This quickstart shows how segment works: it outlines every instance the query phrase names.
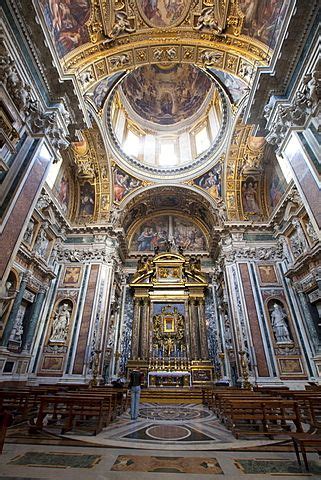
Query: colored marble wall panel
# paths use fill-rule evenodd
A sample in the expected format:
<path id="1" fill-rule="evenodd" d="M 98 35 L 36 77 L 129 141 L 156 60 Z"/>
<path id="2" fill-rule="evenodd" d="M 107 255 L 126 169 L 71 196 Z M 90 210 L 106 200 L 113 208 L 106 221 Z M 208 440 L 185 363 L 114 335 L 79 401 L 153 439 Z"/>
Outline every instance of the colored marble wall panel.
<path id="1" fill-rule="evenodd" d="M 285 153 L 290 163 L 297 180 L 302 190 L 317 223 L 319 228 L 321 228 L 321 211 L 320 190 L 307 164 L 307 162 L 300 148 L 302 148 L 298 140 L 295 140 L 295 144 L 299 147 L 295 149 L 289 145 L 290 146 L 286 149 Z"/>
<path id="2" fill-rule="evenodd" d="M 8 265 L 26 219 L 37 193 L 45 178 L 46 172 L 50 159 L 43 156 L 38 156 L 29 172 L 27 179 L 20 193 L 0 238 L 0 250 L 1 254 L 0 259 L 0 278 L 2 278 Z"/>
<path id="3" fill-rule="evenodd" d="M 249 273 L 248 267 L 245 263 L 240 265 L 240 269 L 243 287 L 244 294 L 252 337 L 256 356 L 259 376 L 264 377 L 269 377 L 269 372 L 266 359 L 262 337 L 255 304 Z"/>
<path id="4" fill-rule="evenodd" d="M 93 265 L 91 269 L 86 295 L 86 298 L 83 312 L 77 348 L 73 370 L 73 374 L 82 374 L 85 360 L 85 356 L 88 339 L 89 329 L 96 288 L 97 279 L 99 270 L 99 265 Z"/>

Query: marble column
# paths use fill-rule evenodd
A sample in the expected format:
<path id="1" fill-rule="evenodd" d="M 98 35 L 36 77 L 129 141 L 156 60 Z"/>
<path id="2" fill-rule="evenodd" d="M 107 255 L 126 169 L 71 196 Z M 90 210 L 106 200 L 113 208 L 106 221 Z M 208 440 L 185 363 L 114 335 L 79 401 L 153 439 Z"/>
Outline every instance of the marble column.
<path id="1" fill-rule="evenodd" d="M 205 359 L 207 360 L 209 356 L 208 351 L 207 336 L 207 332 L 205 320 L 204 309 L 204 301 L 205 300 L 201 299 L 198 304 L 198 311 L 199 327 L 200 345 L 201 359 Z"/>
<path id="2" fill-rule="evenodd" d="M 28 281 L 30 277 L 30 273 L 28 272 L 22 275 L 22 278 L 20 283 L 19 290 L 16 296 L 5 328 L 2 339 L 2 345 L 7 346 L 11 332 L 15 322 L 26 288 Z"/>
<path id="3" fill-rule="evenodd" d="M 138 357 L 139 339 L 140 315 L 140 300 L 139 298 L 135 298 L 134 303 L 134 316 L 132 330 L 132 349 L 131 347 L 132 352 L 131 356 L 135 361 Z"/>
<path id="4" fill-rule="evenodd" d="M 24 342 L 23 341 L 22 349 L 25 350 L 30 351 L 35 333 L 36 328 L 40 313 L 45 297 L 47 291 L 47 287 L 41 287 L 39 291 L 33 304 L 29 322 L 28 324 Z"/>

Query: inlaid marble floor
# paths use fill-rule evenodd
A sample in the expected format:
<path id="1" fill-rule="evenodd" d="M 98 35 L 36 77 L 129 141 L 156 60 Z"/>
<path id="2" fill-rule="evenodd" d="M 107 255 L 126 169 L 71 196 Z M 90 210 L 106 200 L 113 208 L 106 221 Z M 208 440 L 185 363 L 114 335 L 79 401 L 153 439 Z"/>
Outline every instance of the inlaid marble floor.
<path id="1" fill-rule="evenodd" d="M 70 480 L 206 480 L 214 479 L 229 480 L 267 480 L 278 479 L 301 480 L 309 477 L 313 480 L 321 479 L 321 461 L 316 454 L 309 454 L 311 473 L 307 474 L 297 464 L 293 453 L 270 453 L 264 452 L 206 451 L 188 452 L 184 450 L 172 452 L 162 452 L 158 450 L 145 451 L 88 446 L 80 447 L 69 447 L 38 445 L 5 444 L 3 453 L 0 457 L 0 480 L 55 480 L 59 479 Z"/>
<path id="2" fill-rule="evenodd" d="M 255 446 L 272 444 L 276 441 L 258 438 L 249 440 L 236 440 L 232 434 L 221 424 L 213 413 L 201 405 L 193 405 L 179 404 L 173 405 L 141 404 L 138 421 L 131 421 L 128 411 L 112 423 L 97 436 L 90 436 L 83 434 L 77 428 L 65 437 L 75 439 L 98 445 L 103 445 L 116 447 L 171 450 L 218 450 L 244 448 Z"/>

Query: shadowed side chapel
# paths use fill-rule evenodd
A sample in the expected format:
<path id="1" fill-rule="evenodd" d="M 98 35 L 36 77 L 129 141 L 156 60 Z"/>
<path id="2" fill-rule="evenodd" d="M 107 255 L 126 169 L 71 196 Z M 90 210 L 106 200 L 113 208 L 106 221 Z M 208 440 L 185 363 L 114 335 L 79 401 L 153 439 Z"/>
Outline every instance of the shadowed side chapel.
<path id="1" fill-rule="evenodd" d="M 307 473 L 321 479 L 321 240 L 320 101 L 321 96 L 320 9 L 317 0 L 60 0 L 3 0 L 0 5 L 0 446 L 1 479 L 56 479 L 58 467 L 64 478 L 95 479 L 160 478 L 174 480 L 184 473 L 186 479 L 222 475 L 231 480 L 237 477 L 270 479 L 276 474 L 300 478 Z M 134 391 L 128 379 L 138 369 L 141 381 Z"/>

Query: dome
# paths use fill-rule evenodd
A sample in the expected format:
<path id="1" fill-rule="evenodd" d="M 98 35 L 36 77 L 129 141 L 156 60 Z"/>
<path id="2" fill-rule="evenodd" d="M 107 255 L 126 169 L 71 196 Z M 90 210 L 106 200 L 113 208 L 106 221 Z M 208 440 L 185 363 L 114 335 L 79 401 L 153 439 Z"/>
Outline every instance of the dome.
<path id="1" fill-rule="evenodd" d="M 156 177 L 187 175 L 214 160 L 224 137 L 227 118 L 227 101 L 224 91 L 210 74 L 191 64 L 165 64 L 142 66 L 124 76 L 110 95 L 107 110 L 107 124 L 112 143 L 125 167 L 134 167 L 136 175 L 147 172 L 149 176 L 154 172 Z"/>

